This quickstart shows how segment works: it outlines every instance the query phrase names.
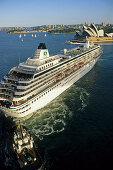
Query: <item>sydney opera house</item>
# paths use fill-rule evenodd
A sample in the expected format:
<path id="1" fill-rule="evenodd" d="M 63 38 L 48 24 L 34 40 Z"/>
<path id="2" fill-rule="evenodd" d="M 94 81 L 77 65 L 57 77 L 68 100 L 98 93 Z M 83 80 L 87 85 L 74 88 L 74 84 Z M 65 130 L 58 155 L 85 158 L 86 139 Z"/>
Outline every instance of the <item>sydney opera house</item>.
<path id="1" fill-rule="evenodd" d="M 94 24 L 91 24 L 91 25 L 87 27 L 85 26 L 82 27 L 84 28 L 80 31 L 77 31 L 75 37 L 75 39 L 84 39 L 87 37 L 85 36 L 90 37 L 103 37 L 104 35 L 104 30 L 103 29 L 99 30 L 97 28 Z"/>

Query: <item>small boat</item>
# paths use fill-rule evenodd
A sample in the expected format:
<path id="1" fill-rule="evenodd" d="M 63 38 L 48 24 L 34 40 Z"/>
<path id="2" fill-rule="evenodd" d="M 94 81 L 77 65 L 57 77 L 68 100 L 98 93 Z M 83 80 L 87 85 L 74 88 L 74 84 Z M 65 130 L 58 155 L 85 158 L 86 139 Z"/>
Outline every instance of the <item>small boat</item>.
<path id="1" fill-rule="evenodd" d="M 36 150 L 34 145 L 34 141 L 33 139 L 25 127 L 21 125 L 20 120 L 19 123 L 14 129 L 13 142 L 13 150 L 15 154 L 20 167 L 21 168 L 30 167 L 35 165 L 33 164 L 36 164 L 37 170 L 43 165 L 42 162 L 41 156 L 40 156 L 38 152 L 36 154 Z"/>
<path id="2" fill-rule="evenodd" d="M 46 38 L 46 33 L 45 36 Z"/>
<path id="3" fill-rule="evenodd" d="M 35 37 L 36 39 L 36 35 L 35 33 Z"/>
<path id="4" fill-rule="evenodd" d="M 24 38 L 26 35 L 27 34 L 24 34 Z"/>
<path id="5" fill-rule="evenodd" d="M 32 36 L 33 38 L 33 33 Z"/>

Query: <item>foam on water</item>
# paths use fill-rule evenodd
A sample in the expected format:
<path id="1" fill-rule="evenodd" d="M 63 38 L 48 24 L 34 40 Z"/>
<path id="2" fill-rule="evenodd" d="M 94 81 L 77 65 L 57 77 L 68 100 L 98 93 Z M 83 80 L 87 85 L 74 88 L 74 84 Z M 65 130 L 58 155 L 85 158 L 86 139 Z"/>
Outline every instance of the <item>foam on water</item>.
<path id="1" fill-rule="evenodd" d="M 80 110 L 84 110 L 88 103 L 89 93 L 87 93 L 87 91 L 83 89 L 82 90 L 80 96 L 81 104 L 81 108 L 77 109 Z"/>
<path id="2" fill-rule="evenodd" d="M 31 130 L 38 138 L 43 139 L 43 136 L 49 135 L 54 133 L 58 133 L 64 130 L 64 128 L 66 125 L 66 118 L 70 116 L 68 108 L 64 104 L 61 97 L 57 99 L 53 101 L 53 102 L 42 109 L 38 111 L 29 119 L 24 122 L 27 127 L 28 125 L 29 130 Z"/>
<path id="3" fill-rule="evenodd" d="M 68 121 L 72 118 L 74 113 L 73 109 L 71 109 L 71 107 L 73 108 L 73 103 L 77 109 L 75 110 L 84 110 L 87 105 L 89 95 L 85 89 L 78 87 L 77 88 L 74 84 L 72 87 L 65 92 L 60 96 L 58 97 L 53 101 L 45 107 L 36 112 L 28 119 L 23 121 L 24 125 L 36 136 L 41 140 L 43 140 L 44 136 L 47 136 L 55 133 L 59 133 L 63 131 L 64 131 Z M 71 104 L 69 106 L 67 103 L 71 102 Z"/>

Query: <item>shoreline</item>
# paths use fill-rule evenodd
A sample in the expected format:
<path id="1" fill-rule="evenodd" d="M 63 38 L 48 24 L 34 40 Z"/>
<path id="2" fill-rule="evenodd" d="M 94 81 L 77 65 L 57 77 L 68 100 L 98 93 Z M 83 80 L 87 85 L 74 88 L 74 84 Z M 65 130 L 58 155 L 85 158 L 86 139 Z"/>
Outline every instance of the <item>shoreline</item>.
<path id="1" fill-rule="evenodd" d="M 36 33 L 41 31 L 33 30 L 35 31 L 17 31 L 11 32 L 7 32 L 8 34 L 19 33 Z"/>
<path id="2" fill-rule="evenodd" d="M 50 33 L 46 31 L 41 31 L 33 30 L 35 31 L 31 30 L 33 31 L 20 31 L 8 32 L 6 32 L 10 34 L 17 33 L 34 33 L 41 32 L 45 32 L 49 34 L 72 34 L 76 32 L 72 32 L 60 33 Z"/>
<path id="3" fill-rule="evenodd" d="M 104 43 L 109 42 L 113 42 L 113 37 L 89 37 L 89 41 L 96 43 L 103 43 L 106 42 Z"/>
<path id="4" fill-rule="evenodd" d="M 65 33 L 47 33 L 50 34 L 72 34 L 76 32 L 67 32 Z"/>
<path id="5" fill-rule="evenodd" d="M 113 42 L 113 40 L 107 40 L 105 41 L 92 41 L 90 42 L 97 43 L 108 43 Z"/>
<path id="6" fill-rule="evenodd" d="M 113 42 L 113 37 L 90 37 L 88 38 L 90 42 L 97 43 L 106 43 Z M 72 39 L 71 41 L 70 39 L 70 44 L 73 43 L 85 43 L 85 40 L 76 40 Z"/>

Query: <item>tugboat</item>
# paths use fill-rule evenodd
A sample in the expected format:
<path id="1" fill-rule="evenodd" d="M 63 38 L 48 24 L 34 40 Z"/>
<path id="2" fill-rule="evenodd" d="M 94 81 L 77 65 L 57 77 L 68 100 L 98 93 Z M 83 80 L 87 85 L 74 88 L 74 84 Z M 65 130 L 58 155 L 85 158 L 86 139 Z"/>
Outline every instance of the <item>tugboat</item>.
<path id="1" fill-rule="evenodd" d="M 27 129 L 23 126 L 21 124 L 19 120 L 19 124 L 16 127 L 14 131 L 13 144 L 13 149 L 15 154 L 20 167 L 20 168 L 25 169 L 23 168 L 28 167 L 35 164 L 35 166 L 37 170 L 42 169 L 41 166 L 42 168 L 42 163 L 43 163 L 40 155 L 36 153 L 36 150 L 34 146 L 34 141 L 30 134 L 28 133 Z"/>

